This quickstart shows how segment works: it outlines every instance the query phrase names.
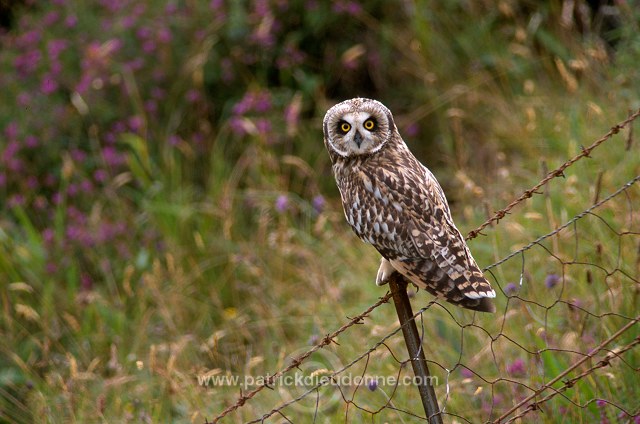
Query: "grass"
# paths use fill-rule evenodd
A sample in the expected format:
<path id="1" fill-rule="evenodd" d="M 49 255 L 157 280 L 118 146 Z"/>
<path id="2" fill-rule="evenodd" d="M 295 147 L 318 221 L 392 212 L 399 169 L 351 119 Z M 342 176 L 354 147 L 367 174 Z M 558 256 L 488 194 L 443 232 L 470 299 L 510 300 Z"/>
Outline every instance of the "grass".
<path id="1" fill-rule="evenodd" d="M 274 144 L 263 132 L 241 134 L 233 131 L 234 105 L 242 100 L 238 87 L 225 86 L 203 115 L 180 99 L 187 80 L 208 96 L 207 86 L 223 86 L 209 62 L 172 88 L 163 119 L 147 119 L 145 131 L 131 130 L 117 136 L 123 161 L 91 197 L 80 202 L 67 188 L 100 168 L 106 156 L 95 151 L 85 162 L 71 159 L 70 149 L 62 152 L 57 186 L 29 194 L 22 185 L 4 186 L 0 230 L 0 329 L 5 340 L 0 349 L 0 421 L 5 422 L 204 422 L 237 400 L 239 386 L 199 386 L 198 375 L 263 377 L 285 367 L 296 353 L 303 352 L 373 303 L 387 291 L 372 284 L 379 259 L 374 249 L 358 241 L 346 225 L 321 138 L 321 118 L 334 93 L 349 92 L 349 78 L 362 79 L 345 72 L 343 81 L 304 69 L 304 76 L 284 70 L 279 81 L 298 80 L 295 88 L 273 85 L 266 68 L 257 73 L 250 89 L 268 87 L 273 110 L 240 117 L 253 123 L 273 117 L 275 135 L 284 133 L 279 112 L 290 104 L 289 93 L 302 93 L 299 128 Z M 495 12 L 490 6 L 417 4 L 423 13 L 402 29 L 376 15 L 360 17 L 356 24 L 384 40 L 380 53 L 385 64 L 397 60 L 374 90 L 393 109 L 403 134 L 417 125 L 416 136 L 405 138 L 421 160 L 433 169 L 448 194 L 458 227 L 466 234 L 539 180 L 545 173 L 593 142 L 640 104 L 634 86 L 634 37 L 619 45 L 615 65 L 601 51 L 603 45 L 556 26 L 554 5 L 540 6 L 544 33 L 527 26 L 529 15 L 517 10 Z M 425 353 L 438 382 L 436 393 L 443 404 L 449 382 L 446 422 L 482 422 L 492 419 L 570 366 L 636 316 L 638 308 L 638 210 L 640 187 L 635 186 L 568 228 L 490 271 L 489 275 L 496 288 L 498 313 L 491 317 L 436 304 L 423 313 L 419 326 L 425 329 Z M 640 173 L 637 139 L 627 148 L 627 129 L 575 165 L 469 244 L 480 266 L 487 266 L 557 227 Z M 588 376 L 523 419 L 547 422 L 635 422 L 620 410 L 638 415 L 637 347 Z M 293 422 L 312 422 L 318 401 L 318 422 L 414 422 L 422 412 L 413 386 L 379 387 L 328 387 L 281 412 Z M 376 309 L 361 325 L 355 325 L 309 359 L 301 370 L 320 375 L 348 364 L 397 327 L 395 311 L 389 303 Z M 392 336 L 347 371 L 351 376 L 411 376 L 401 335 Z M 97 117 L 68 117 L 69 145 L 98 142 L 116 111 L 94 92 L 86 98 Z M 77 208 L 86 214 L 86 228 L 97 233 L 102 222 L 127 222 L 125 232 L 92 247 L 67 242 Z M 264 390 L 227 419 L 231 423 L 256 419 L 300 391 L 300 386 Z M 226 36 L 215 28 L 187 54 L 194 58 L 210 47 L 214 56 L 227 54 L 224 44 L 246 25 L 235 21 Z M 44 214 L 30 203 L 8 202 L 21 189 L 30 199 L 59 190 L 63 198 Z M 611 351 L 630 342 L 639 333 L 634 327 L 606 348 Z M 127 111 L 140 100 L 130 95 L 116 98 Z M 421 292 L 411 299 L 416 310 L 426 304 L 431 297 Z M 132 73 L 139 91 L 145 97 L 147 79 Z M 84 28 L 97 15 L 85 9 L 79 19 Z M 205 147 L 197 147 L 195 129 L 204 133 Z M 174 145 L 160 142 L 176 131 L 179 137 Z M 319 13 L 315 26 L 332 19 Z M 634 24 L 627 21 L 621 31 L 632 32 Z M 483 25 L 468 25 L 479 15 Z M 370 39 L 361 42 L 371 52 Z"/>

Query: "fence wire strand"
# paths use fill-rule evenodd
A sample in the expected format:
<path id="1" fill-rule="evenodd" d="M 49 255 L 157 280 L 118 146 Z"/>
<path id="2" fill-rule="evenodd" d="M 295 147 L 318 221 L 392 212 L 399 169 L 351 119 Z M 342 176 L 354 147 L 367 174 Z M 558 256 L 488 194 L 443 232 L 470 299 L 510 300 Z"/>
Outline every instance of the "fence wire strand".
<path id="1" fill-rule="evenodd" d="M 612 422 L 612 411 L 618 411 L 617 422 L 626 423 L 640 416 L 640 404 L 632 401 L 606 399 L 603 394 L 614 393 L 613 378 L 624 379 L 624 372 L 617 377 L 605 376 L 597 372 L 608 366 L 630 370 L 639 379 L 638 332 L 639 316 L 630 316 L 617 308 L 625 299 L 624 290 L 636 297 L 640 286 L 640 231 L 633 231 L 634 222 L 640 221 L 640 211 L 634 208 L 640 193 L 630 193 L 640 180 L 638 175 L 551 231 L 525 244 L 485 268 L 507 300 L 501 315 L 497 314 L 493 327 L 479 320 L 475 314 L 469 323 L 435 299 L 412 315 L 414 319 L 420 318 L 420 329 L 424 338 L 425 330 L 424 313 L 447 321 L 450 326 L 440 332 L 459 333 L 459 346 L 452 346 L 455 360 L 438 355 L 438 350 L 427 346 L 427 362 L 445 376 L 445 386 L 439 392 L 441 412 L 455 422 L 478 422 L 478 417 L 489 423 L 512 423 L 528 415 L 551 409 L 556 413 L 578 408 L 607 422 Z M 402 328 L 395 325 L 375 336 L 377 340 L 345 365 L 325 372 L 323 379 L 248 422 L 261 423 L 274 416 L 291 423 L 288 411 L 307 398 L 312 399 L 313 422 L 317 422 L 324 407 L 322 390 L 336 390 L 344 406 L 345 422 L 354 414 L 377 415 L 384 411 L 400 423 L 410 419 L 428 419 L 416 411 L 422 410 L 394 402 L 402 388 L 399 383 L 411 360 L 396 336 Z M 264 379 L 264 383 L 240 396 L 213 419 L 214 424 L 246 404 L 265 388 L 273 389 L 279 378 L 299 367 L 314 354 L 341 346 L 335 344 L 337 336 L 364 322 L 377 308 L 390 300 L 391 292 L 387 294 L 299 356 L 293 357 L 289 365 Z M 556 177 L 563 176 L 565 170 L 626 127 L 640 116 L 640 108 L 592 144 L 551 172 L 535 185 L 470 233 L 466 239 L 475 238 L 488 226 L 501 220 L 517 205 L 536 194 L 540 188 Z M 383 387 L 359 384 L 354 389 L 337 383 L 340 377 L 351 370 L 364 381 L 370 369 L 379 366 L 378 357 L 397 363 L 395 384 Z M 615 214 L 605 207 L 624 193 L 626 197 L 627 222 L 614 222 Z M 599 293 L 586 300 L 568 296 L 579 279 Z M 522 319 L 523 332 L 535 330 L 537 338 L 522 340 L 522 334 L 509 331 L 507 322 Z M 604 251 L 600 239 L 617 237 L 617 252 Z M 557 273 L 548 273 L 543 284 L 527 284 L 539 278 L 541 267 L 557 269 Z M 365 400 L 375 390 L 387 400 L 376 406 Z M 594 386 L 583 390 L 591 396 L 586 400 L 578 395 L 576 388 L 587 381 Z M 521 358 L 506 364 L 501 352 L 508 352 Z M 451 403 L 458 394 L 471 400 L 466 410 L 463 402 Z M 502 266 L 518 256 L 522 265 L 510 268 Z M 537 248 L 544 254 L 540 258 L 527 256 Z M 427 319 L 427 332 L 433 331 L 433 320 Z M 560 400 L 549 407 L 550 401 L 558 396 Z M 469 334 L 487 343 L 474 342 Z M 629 340 L 628 335 L 632 328 L 636 335 Z M 515 396 L 510 400 L 504 397 L 509 392 Z"/>

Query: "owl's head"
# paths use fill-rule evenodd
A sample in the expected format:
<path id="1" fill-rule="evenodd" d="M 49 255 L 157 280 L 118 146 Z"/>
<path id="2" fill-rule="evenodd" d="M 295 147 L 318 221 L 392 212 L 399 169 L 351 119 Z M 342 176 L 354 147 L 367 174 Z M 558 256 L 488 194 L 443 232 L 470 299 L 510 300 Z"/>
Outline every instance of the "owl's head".
<path id="1" fill-rule="evenodd" d="M 378 101 L 365 98 L 354 98 L 337 104 L 327 111 L 323 123 L 325 143 L 330 152 L 345 158 L 360 155 L 367 155 L 377 152 L 384 147 L 396 130 L 392 115 L 388 108 Z"/>

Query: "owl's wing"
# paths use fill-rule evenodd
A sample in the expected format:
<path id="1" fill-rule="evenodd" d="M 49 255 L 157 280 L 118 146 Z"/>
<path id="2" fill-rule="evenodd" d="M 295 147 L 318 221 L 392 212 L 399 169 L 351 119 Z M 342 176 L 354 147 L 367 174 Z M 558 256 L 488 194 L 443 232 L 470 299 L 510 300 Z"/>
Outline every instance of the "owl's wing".
<path id="1" fill-rule="evenodd" d="M 461 234 L 453 222 L 444 192 L 435 178 L 428 169 L 416 161 L 415 166 L 376 167 L 371 170 L 369 175 L 375 199 L 388 205 L 384 209 L 389 212 L 383 219 L 388 235 L 377 239 L 373 244 L 398 270 L 411 280 L 438 294 L 443 294 L 455 303 L 463 296 L 469 299 L 478 299 L 488 297 L 495 297 L 495 293 L 474 260 Z"/>

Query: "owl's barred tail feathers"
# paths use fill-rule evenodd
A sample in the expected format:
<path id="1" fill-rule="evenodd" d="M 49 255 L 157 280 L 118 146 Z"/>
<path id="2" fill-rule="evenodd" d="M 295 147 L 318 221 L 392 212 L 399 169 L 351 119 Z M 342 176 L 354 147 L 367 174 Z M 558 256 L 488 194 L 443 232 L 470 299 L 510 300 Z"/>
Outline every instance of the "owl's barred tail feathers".
<path id="1" fill-rule="evenodd" d="M 492 300 L 495 296 L 495 292 L 477 266 L 475 262 L 466 264 L 468 271 L 462 273 L 453 271 L 451 267 L 438 266 L 435 261 L 424 258 L 412 258 L 410 259 L 390 260 L 391 266 L 413 284 L 435 296 L 457 306 L 472 310 L 492 313 L 496 311 Z M 383 261 L 381 269 L 385 266 Z M 384 274 L 390 274 L 387 270 Z"/>
<path id="2" fill-rule="evenodd" d="M 496 309 L 495 305 L 492 299 L 487 297 L 476 299 L 465 298 L 457 302 L 449 300 L 449 302 L 467 309 L 473 310 L 481 312 L 495 313 Z"/>

